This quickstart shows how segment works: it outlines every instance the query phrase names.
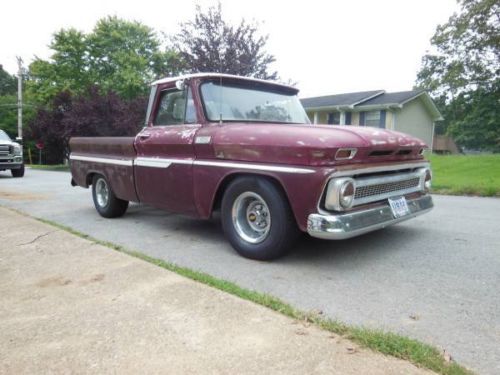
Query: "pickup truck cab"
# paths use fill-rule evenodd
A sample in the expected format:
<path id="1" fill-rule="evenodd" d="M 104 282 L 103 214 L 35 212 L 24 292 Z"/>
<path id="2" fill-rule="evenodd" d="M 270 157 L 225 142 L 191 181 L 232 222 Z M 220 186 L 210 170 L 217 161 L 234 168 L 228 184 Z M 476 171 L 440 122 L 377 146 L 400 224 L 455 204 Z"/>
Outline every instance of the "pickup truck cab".
<path id="1" fill-rule="evenodd" d="M 13 142 L 9 136 L 2 130 L 0 128 L 0 171 L 10 170 L 13 177 L 19 178 L 24 176 L 25 169 L 23 159 L 23 152 L 22 147 L 18 142 Z"/>
<path id="2" fill-rule="evenodd" d="M 105 217 L 116 217 L 124 214 L 130 201 L 139 202 L 170 211 L 205 219 L 210 218 L 215 210 L 220 210 L 223 230 L 231 245 L 243 256 L 263 260 L 279 257 L 291 249 L 297 234 L 301 231 L 322 239 L 344 239 L 382 228 L 430 211 L 433 205 L 429 192 L 432 170 L 422 155 L 426 145 L 418 139 L 401 133 L 375 128 L 351 126 L 312 125 L 299 101 L 296 88 L 272 82 L 230 75 L 203 73 L 163 79 L 153 83 L 144 128 L 134 137 L 74 138 L 70 139 L 72 184 L 84 187 L 92 186 L 93 201 L 99 214 Z"/>

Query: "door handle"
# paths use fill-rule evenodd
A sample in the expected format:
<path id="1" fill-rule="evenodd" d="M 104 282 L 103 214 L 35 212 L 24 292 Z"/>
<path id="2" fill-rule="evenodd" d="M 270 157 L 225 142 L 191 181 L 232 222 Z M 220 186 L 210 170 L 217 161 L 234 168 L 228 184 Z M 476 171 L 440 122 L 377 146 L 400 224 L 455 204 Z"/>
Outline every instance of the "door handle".
<path id="1" fill-rule="evenodd" d="M 147 139 L 151 137 L 151 134 L 149 133 L 141 133 L 143 134 L 139 134 L 139 138 L 142 140 L 143 140 Z"/>

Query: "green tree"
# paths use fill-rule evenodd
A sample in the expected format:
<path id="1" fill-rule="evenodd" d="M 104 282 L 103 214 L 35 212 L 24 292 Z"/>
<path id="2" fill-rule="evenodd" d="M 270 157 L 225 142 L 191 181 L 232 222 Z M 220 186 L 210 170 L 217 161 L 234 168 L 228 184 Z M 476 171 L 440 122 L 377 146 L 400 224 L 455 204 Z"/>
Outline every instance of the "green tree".
<path id="1" fill-rule="evenodd" d="M 108 17 L 98 21 L 92 32 L 88 34 L 83 33 L 74 29 L 64 29 L 55 33 L 50 47 L 53 52 L 50 60 L 36 59 L 30 66 L 30 79 L 28 83 L 28 90 L 35 95 L 42 103 L 49 103 L 59 92 L 69 91 L 75 94 L 86 93 L 91 85 L 98 85 L 103 92 L 114 91 L 124 98 L 129 99 L 144 95 L 148 90 L 148 84 L 154 79 L 171 73 L 170 61 L 175 57 L 171 52 L 162 52 L 159 40 L 152 29 L 138 22 L 122 20 L 116 17 Z"/>
<path id="2" fill-rule="evenodd" d="M 461 146 L 477 149 L 500 150 L 500 115 L 498 108 L 500 101 L 500 33 L 500 3 L 496 0 L 458 0 L 460 11 L 452 15 L 447 23 L 438 26 L 431 40 L 433 50 L 422 57 L 422 66 L 417 75 L 417 86 L 428 89 L 446 118 L 436 129 L 437 133 L 452 135 Z"/>
<path id="3" fill-rule="evenodd" d="M 65 30 L 63 29 L 55 33 L 52 41 L 49 47 L 53 52 L 51 61 L 44 60 L 37 58 L 30 64 L 29 71 L 29 75 L 30 79 L 27 83 L 27 89 L 31 93 L 42 103 L 48 103 L 60 92 L 69 90 L 76 92 L 82 92 L 92 81 L 92 74 L 89 70 L 88 55 L 87 38 L 83 33 L 72 28 Z"/>
<path id="4" fill-rule="evenodd" d="M 4 70 L 2 65 L 0 63 L 0 96 L 6 95 L 15 94 L 17 90 L 17 78 Z"/>
<path id="5" fill-rule="evenodd" d="M 15 138 L 18 134 L 17 123 L 17 110 L 18 106 L 17 101 L 17 77 L 6 72 L 0 64 L 0 129 L 4 130 L 11 138 Z M 29 103 L 30 97 L 25 98 L 25 104 L 23 107 L 23 124 L 28 122 L 34 117 L 34 110 Z"/>
<path id="6" fill-rule="evenodd" d="M 461 7 L 461 11 L 453 15 L 446 24 L 439 25 L 431 41 L 434 51 L 425 55 L 422 60 L 422 67 L 417 76 L 417 83 L 430 89 L 437 95 L 444 94 L 455 95 L 459 92 L 473 90 L 479 87 L 491 88 L 499 78 L 500 67 L 500 4 L 497 0 L 457 0 Z"/>
<path id="7" fill-rule="evenodd" d="M 457 143 L 472 149 L 482 149 L 500 153 L 500 89 L 498 86 L 495 90 L 490 90 L 479 88 L 476 90 L 461 94 L 454 100 L 453 105 L 458 108 L 461 112 L 448 127 L 448 134 L 452 136 Z"/>
<path id="8" fill-rule="evenodd" d="M 0 98 L 0 129 L 5 130 L 10 137 L 15 137 L 17 134 L 17 96 L 13 95 L 2 95 Z"/>
<path id="9" fill-rule="evenodd" d="M 268 37 L 258 35 L 258 28 L 256 24 L 249 24 L 243 18 L 237 26 L 230 25 L 223 19 L 221 6 L 220 2 L 217 7 L 211 7 L 205 12 L 198 6 L 193 20 L 181 24 L 181 29 L 179 33 L 172 37 L 172 44 L 170 48 L 175 51 L 179 51 L 180 59 L 176 60 L 179 68 L 185 72 L 219 72 L 272 80 L 278 79 L 277 71 L 270 71 L 270 66 L 275 60 L 274 56 L 267 53 L 265 47 Z"/>

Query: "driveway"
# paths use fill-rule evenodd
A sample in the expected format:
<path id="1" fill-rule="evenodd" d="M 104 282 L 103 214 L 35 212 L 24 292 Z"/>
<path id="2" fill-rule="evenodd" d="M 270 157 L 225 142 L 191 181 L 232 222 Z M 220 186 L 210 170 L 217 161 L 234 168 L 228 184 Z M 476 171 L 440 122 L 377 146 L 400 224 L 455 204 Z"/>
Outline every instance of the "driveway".
<path id="1" fill-rule="evenodd" d="M 6 172 L 0 173 L 0 204 L 65 225 L 102 240 L 109 241 L 146 254 L 232 281 L 244 287 L 272 294 L 304 310 L 321 310 L 327 316 L 352 324 L 389 330 L 413 337 L 445 349 L 459 362 L 481 373 L 488 374 L 500 373 L 500 300 L 498 287 L 500 283 L 500 199 L 435 196 L 435 208 L 431 213 L 404 223 L 362 237 L 340 242 L 321 241 L 304 236 L 298 241 L 296 249 L 291 255 L 278 261 L 267 263 L 248 260 L 237 255 L 225 241 L 217 221 L 206 222 L 163 212 L 142 205 L 131 205 L 125 217 L 111 220 L 99 217 L 93 207 L 90 191 L 71 187 L 69 173 L 28 170 L 24 179 L 12 179 Z"/>

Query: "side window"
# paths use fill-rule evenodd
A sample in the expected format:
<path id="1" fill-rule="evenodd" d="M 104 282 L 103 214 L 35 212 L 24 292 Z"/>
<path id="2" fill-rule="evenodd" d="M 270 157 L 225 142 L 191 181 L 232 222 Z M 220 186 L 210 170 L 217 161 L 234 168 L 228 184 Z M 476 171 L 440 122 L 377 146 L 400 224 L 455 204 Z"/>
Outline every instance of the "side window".
<path id="1" fill-rule="evenodd" d="M 188 89 L 187 100 L 185 118 L 185 122 L 190 124 L 195 123 L 197 122 L 196 111 L 194 104 L 194 102 L 191 89 L 189 87 Z"/>
<path id="2" fill-rule="evenodd" d="M 154 121 L 154 125 L 175 125 L 187 123 L 196 123 L 196 112 L 191 91 L 189 88 L 186 96 L 186 90 L 181 91 L 179 90 L 169 90 L 163 91 L 160 95 L 160 103 Z"/>
<path id="3" fill-rule="evenodd" d="M 154 125 L 169 125 L 184 124 L 184 115 L 186 100 L 185 101 L 184 91 L 174 90 L 167 90 L 160 93 L 160 101 L 158 109 L 154 121 Z"/>

